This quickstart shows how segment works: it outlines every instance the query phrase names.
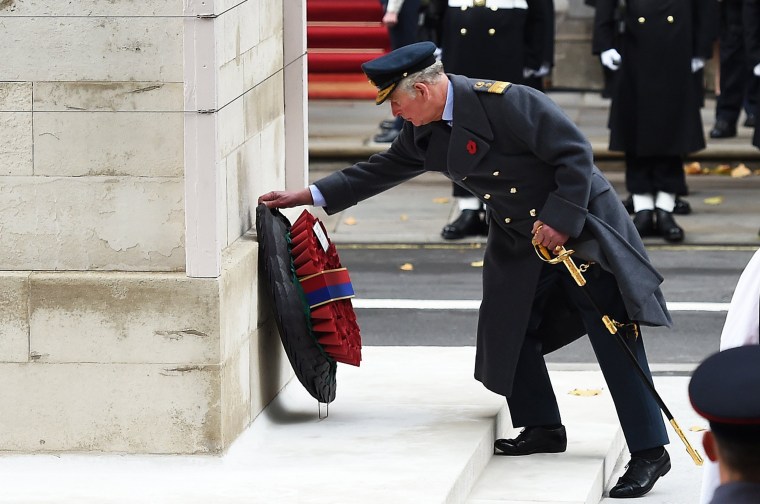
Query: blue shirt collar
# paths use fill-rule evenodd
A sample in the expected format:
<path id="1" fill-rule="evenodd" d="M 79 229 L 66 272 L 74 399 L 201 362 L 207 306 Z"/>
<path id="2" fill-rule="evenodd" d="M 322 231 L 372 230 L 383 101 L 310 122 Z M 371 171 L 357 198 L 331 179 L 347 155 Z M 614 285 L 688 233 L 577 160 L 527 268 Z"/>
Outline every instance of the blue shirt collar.
<path id="1" fill-rule="evenodd" d="M 447 84 L 447 93 L 446 100 L 441 120 L 447 122 L 450 126 L 453 121 L 453 108 L 454 100 L 453 87 L 450 81 Z"/>

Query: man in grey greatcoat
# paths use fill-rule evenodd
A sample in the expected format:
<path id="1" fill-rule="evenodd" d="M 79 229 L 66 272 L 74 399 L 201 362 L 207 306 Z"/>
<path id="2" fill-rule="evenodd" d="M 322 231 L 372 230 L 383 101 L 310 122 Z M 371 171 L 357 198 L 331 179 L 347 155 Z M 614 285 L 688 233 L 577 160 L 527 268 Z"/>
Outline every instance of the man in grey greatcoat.
<path id="1" fill-rule="evenodd" d="M 663 279 L 650 263 L 638 233 L 615 191 L 593 163 L 590 145 L 575 125 L 551 99 L 529 87 L 444 73 L 442 64 L 434 59 L 435 44 L 423 42 L 406 46 L 364 64 L 363 70 L 378 89 L 377 103 L 389 100 L 394 114 L 407 119 L 403 130 L 388 150 L 321 179 L 301 190 L 269 192 L 259 197 L 259 203 L 273 209 L 315 204 L 331 215 L 425 172 L 435 171 L 468 189 L 489 207 L 490 227 L 484 260 L 483 295 L 478 324 L 475 377 L 490 390 L 506 397 L 514 426 L 525 427 L 515 439 L 497 439 L 494 446 L 499 454 L 513 456 L 566 451 L 567 437 L 542 355 L 588 333 L 612 396 L 631 455 L 627 470 L 610 493 L 610 497 L 635 497 L 647 493 L 670 468 L 670 459 L 664 445 L 669 442 L 660 410 L 596 310 L 563 267 L 542 262 L 531 242 L 555 252 L 565 245 L 575 250 L 575 259 L 588 264 L 586 288 L 603 312 L 628 329 L 633 325 L 668 326 L 672 323 L 659 287 Z M 629 334 L 627 343 L 643 368 L 649 373 L 642 337 Z"/>

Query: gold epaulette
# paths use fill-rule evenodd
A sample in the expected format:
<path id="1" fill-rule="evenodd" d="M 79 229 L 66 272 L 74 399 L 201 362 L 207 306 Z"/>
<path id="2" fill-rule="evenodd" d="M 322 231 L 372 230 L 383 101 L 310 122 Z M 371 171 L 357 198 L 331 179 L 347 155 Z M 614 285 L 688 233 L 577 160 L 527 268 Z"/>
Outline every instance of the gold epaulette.
<path id="1" fill-rule="evenodd" d="M 510 82 L 502 81 L 477 81 L 473 86 L 474 91 L 502 94 L 504 94 L 507 89 L 512 85 Z"/>

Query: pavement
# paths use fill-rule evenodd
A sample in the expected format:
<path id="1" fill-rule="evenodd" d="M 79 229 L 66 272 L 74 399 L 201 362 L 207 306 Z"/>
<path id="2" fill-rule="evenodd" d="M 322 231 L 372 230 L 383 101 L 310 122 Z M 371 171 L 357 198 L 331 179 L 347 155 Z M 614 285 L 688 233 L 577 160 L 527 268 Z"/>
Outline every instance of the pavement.
<path id="1" fill-rule="evenodd" d="M 474 347 L 365 347 L 361 367 L 339 365 L 337 399 L 326 408 L 317 404 L 294 379 L 222 456 L 163 456 L 84 453 L 80 454 L 0 455 L 0 503 L 113 504 L 130 503 L 191 504 L 308 503 L 513 504 L 545 503 L 612 504 L 606 493 L 624 469 L 627 453 L 607 388 L 596 364 L 550 364 L 550 373 L 569 438 L 567 453 L 512 458 L 493 456 L 493 439 L 515 435 L 504 399 L 489 392 L 473 378 Z M 352 243 L 448 245 L 440 236 L 441 227 L 455 214 L 449 182 L 426 174 L 332 217 L 316 210 L 338 247 Z M 672 246 L 652 237 L 646 241 L 648 247 L 736 248 L 753 250 L 760 246 L 760 174 L 741 178 L 715 175 L 696 175 L 688 177 L 693 214 L 677 218 L 686 231 L 685 243 Z M 368 140 L 388 111 L 369 102 L 313 102 L 309 103 L 311 178 L 316 178 L 384 148 Z M 589 137 L 600 166 L 622 195 L 623 176 L 617 154 L 606 151 L 606 102 L 593 93 L 550 93 Z M 652 363 L 655 385 L 693 447 L 701 451 L 701 435 L 707 423 L 691 409 L 685 389 L 693 366 Z M 670 427 L 672 470 L 638 503 L 677 504 L 698 503 L 701 474 Z M 750 143 L 750 129 L 741 128 L 738 138 L 710 142 L 695 160 L 707 166 L 746 164 L 757 169 L 760 158 Z M 706 129 L 713 125 L 710 99 L 704 112 Z M 464 241 L 480 247 L 482 237 Z"/>

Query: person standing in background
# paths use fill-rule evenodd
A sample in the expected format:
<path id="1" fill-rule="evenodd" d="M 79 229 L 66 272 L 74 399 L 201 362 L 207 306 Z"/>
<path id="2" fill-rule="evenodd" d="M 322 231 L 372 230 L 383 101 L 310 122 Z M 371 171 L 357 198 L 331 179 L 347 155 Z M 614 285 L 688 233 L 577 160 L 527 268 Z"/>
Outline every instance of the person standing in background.
<path id="1" fill-rule="evenodd" d="M 609 150 L 625 152 L 626 188 L 633 195 L 634 223 L 641 236 L 660 236 L 671 243 L 684 240 L 684 232 L 673 217 L 677 196 L 687 192 L 683 160 L 686 155 L 704 148 L 705 142 L 700 111 L 703 101 L 703 66 L 712 54 L 713 43 L 717 35 L 717 0 L 628 0 L 623 4 L 622 0 L 596 0 L 592 52 L 600 56 L 603 65 L 614 72 L 611 89 L 610 130 Z"/>
<path id="2" fill-rule="evenodd" d="M 543 91 L 543 80 L 553 67 L 554 43 L 554 9 L 553 0 L 431 0 L 437 3 L 436 11 L 441 13 L 440 44 L 443 64 L 447 71 L 474 78 L 486 78 L 527 85 Z M 441 234 L 444 239 L 451 240 L 471 236 L 486 235 L 488 227 L 484 207 L 472 194 L 458 184 L 452 184 L 452 194 L 456 200 L 459 214 L 452 222 L 444 226 Z"/>
<path id="3" fill-rule="evenodd" d="M 755 115 L 758 87 L 758 82 L 749 65 L 744 37 L 742 13 L 743 9 L 743 0 L 720 0 L 720 33 L 719 37 L 720 91 L 716 101 L 715 123 L 710 132 L 710 137 L 716 139 L 736 137 L 737 125 L 742 108 L 745 109 L 746 116 L 745 127 L 754 127 Z"/>
<path id="4" fill-rule="evenodd" d="M 385 12 L 381 22 L 386 26 L 390 38 L 391 48 L 394 49 L 417 42 L 420 5 L 420 0 L 380 0 Z M 380 123 L 380 132 L 372 139 L 379 143 L 390 143 L 397 137 L 403 125 L 403 118 L 397 117 Z"/>

